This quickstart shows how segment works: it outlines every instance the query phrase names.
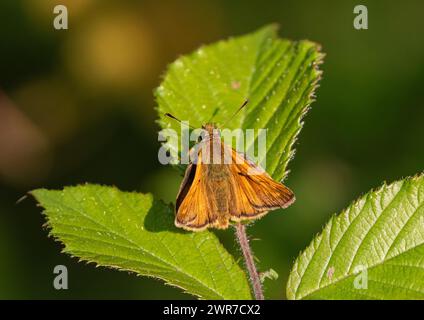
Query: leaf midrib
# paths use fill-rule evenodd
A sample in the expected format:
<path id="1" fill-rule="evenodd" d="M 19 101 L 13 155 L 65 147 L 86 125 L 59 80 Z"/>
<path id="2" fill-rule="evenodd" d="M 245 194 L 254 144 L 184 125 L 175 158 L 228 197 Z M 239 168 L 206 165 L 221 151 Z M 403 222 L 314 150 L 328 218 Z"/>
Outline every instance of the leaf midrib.
<path id="1" fill-rule="evenodd" d="M 253 68 L 254 66 L 255 68 L 255 69 L 250 71 L 251 74 L 250 74 L 247 87 L 247 94 L 250 95 L 252 91 L 252 88 L 253 78 L 256 72 L 256 66 L 257 66 L 259 62 L 259 58 L 263 51 L 264 47 L 264 43 L 265 43 L 267 38 L 265 36 L 261 41 L 258 47 L 258 49 L 255 55 Z M 245 122 L 247 115 L 247 111 L 243 112 L 243 118 L 241 122 L 242 129 L 243 128 L 245 128 Z M 256 105 L 254 109 L 258 106 Z M 275 38 L 275 34 L 273 37 Z"/>

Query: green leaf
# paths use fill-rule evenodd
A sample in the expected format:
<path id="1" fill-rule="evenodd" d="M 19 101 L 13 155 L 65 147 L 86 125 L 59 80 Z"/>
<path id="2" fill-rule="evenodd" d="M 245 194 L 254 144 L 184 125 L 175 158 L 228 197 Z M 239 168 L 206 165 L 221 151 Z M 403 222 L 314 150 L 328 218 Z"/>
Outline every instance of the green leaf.
<path id="1" fill-rule="evenodd" d="M 171 127 L 180 134 L 179 124 L 165 117 L 164 113 L 170 113 L 184 121 L 189 121 L 191 125 L 197 127 L 209 121 L 216 112 L 213 121 L 222 125 L 233 115 L 245 99 L 249 98 L 249 105 L 226 125 L 230 129 L 267 129 L 266 162 L 266 169 L 277 181 L 285 177 L 288 162 L 294 154 L 293 145 L 302 126 L 302 118 L 313 98 L 313 93 L 321 74 L 317 67 L 323 56 L 319 51 L 319 45 L 309 41 L 291 41 L 277 38 L 275 26 L 267 26 L 253 33 L 202 47 L 190 55 L 181 57 L 170 65 L 162 83 L 155 92 L 160 118 L 158 122 L 164 128 Z M 249 150 L 256 142 L 252 141 L 245 146 L 245 150 Z M 262 155 L 257 161 L 264 166 Z"/>
<path id="2" fill-rule="evenodd" d="M 98 265 L 134 272 L 138 274 L 162 279 L 169 284 L 182 288 L 192 294 L 204 299 L 251 299 L 248 282 L 244 273 L 231 256 L 222 246 L 214 234 L 210 232 L 195 233 L 182 231 L 173 225 L 174 215 L 170 207 L 159 201 L 154 200 L 152 195 L 126 192 L 122 192 L 115 188 L 95 185 L 86 185 L 74 187 L 67 187 L 62 191 L 54 191 L 39 189 L 31 192 L 44 209 L 44 213 L 53 236 L 65 245 L 64 251 L 85 261 L 92 262 Z"/>
<path id="3" fill-rule="evenodd" d="M 331 219 L 320 235 L 315 238 L 307 249 L 297 258 L 290 275 L 287 287 L 287 295 L 289 299 L 424 299 L 424 175 L 385 185 L 376 191 L 369 192 L 339 215 Z M 368 279 L 367 283 L 362 281 L 365 275 Z M 361 268 L 366 268 L 366 274 L 361 272 Z"/>

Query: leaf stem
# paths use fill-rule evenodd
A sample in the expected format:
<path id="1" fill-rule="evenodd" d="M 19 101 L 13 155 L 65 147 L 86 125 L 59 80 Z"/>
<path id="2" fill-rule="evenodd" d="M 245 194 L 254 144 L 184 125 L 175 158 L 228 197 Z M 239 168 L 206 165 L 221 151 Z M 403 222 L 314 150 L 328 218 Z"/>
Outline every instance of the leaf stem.
<path id="1" fill-rule="evenodd" d="M 248 238 L 246 232 L 246 228 L 244 224 L 238 222 L 235 227 L 236 231 L 235 233 L 239 244 L 243 254 L 246 267 L 248 271 L 254 295 L 256 300 L 264 300 L 264 296 L 261 282 L 260 277 L 255 265 L 253 253 L 250 247 Z"/>

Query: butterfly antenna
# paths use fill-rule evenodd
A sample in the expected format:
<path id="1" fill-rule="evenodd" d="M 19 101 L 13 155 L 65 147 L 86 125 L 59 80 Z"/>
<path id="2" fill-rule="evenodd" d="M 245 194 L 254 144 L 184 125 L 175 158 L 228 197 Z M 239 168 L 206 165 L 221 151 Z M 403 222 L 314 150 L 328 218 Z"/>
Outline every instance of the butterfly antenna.
<path id="1" fill-rule="evenodd" d="M 213 118 L 218 114 L 219 110 L 218 106 L 214 111 L 211 117 L 208 121 L 208 123 L 212 122 Z"/>
<path id="2" fill-rule="evenodd" d="M 229 123 L 248 103 L 249 101 L 247 98 L 243 103 L 231 117 L 226 121 L 222 127 L 226 127 L 224 126 Z"/>
<path id="3" fill-rule="evenodd" d="M 170 118 L 175 120 L 181 124 L 183 124 L 183 123 L 182 121 L 171 114 L 169 113 L 165 113 L 165 117 L 166 116 Z M 184 123 L 185 124 L 190 127 L 190 128 L 195 129 L 194 127 L 186 123 Z"/>

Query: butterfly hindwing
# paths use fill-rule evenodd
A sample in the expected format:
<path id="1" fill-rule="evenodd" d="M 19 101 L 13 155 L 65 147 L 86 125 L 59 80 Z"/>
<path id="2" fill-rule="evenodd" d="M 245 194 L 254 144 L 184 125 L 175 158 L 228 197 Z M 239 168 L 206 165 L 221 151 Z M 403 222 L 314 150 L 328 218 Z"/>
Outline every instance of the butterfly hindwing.
<path id="1" fill-rule="evenodd" d="M 215 223 L 216 219 L 216 210 L 210 196 L 207 196 L 207 179 L 204 168 L 205 164 L 202 163 L 201 158 L 201 152 L 199 152 L 198 160 L 196 164 L 189 164 L 186 170 L 184 178 L 177 197 L 176 206 L 176 213 L 175 222 L 176 226 L 189 230 L 198 231 L 205 229 L 209 225 Z"/>

